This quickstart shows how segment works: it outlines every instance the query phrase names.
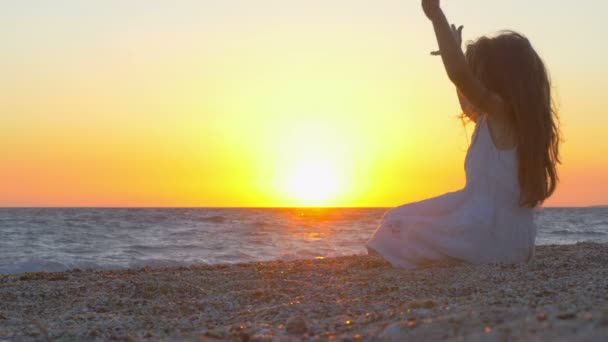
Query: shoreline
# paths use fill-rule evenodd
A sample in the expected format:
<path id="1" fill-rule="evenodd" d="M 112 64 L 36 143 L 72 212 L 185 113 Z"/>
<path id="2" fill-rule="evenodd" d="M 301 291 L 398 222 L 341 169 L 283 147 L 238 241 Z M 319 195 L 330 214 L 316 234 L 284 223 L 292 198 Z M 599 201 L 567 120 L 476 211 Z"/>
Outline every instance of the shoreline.
<path id="1" fill-rule="evenodd" d="M 21 269 L 18 271 L 0 271 L 0 277 L 14 275 L 42 273 L 59 273 L 82 272 L 119 272 L 123 271 L 147 269 L 172 269 L 196 267 L 234 266 L 237 265 L 262 263 L 283 262 L 297 262 L 308 261 L 318 259 L 329 259 L 367 256 L 366 251 L 360 253 L 341 255 L 337 256 L 297 257 L 282 258 L 263 260 L 247 260 L 228 262 L 179 262 L 171 259 L 169 260 L 158 259 L 150 262 L 144 261 L 125 266 L 110 265 L 87 263 L 80 265 L 72 263 L 72 266 L 67 267 L 59 262 L 50 261 L 51 266 L 51 270 L 39 270 L 37 266 L 32 270 L 25 270 Z M 608 242 L 577 241 L 560 243 L 552 243 L 548 242 L 539 244 L 537 240 L 536 248 L 541 248 L 555 246 L 571 246 L 582 243 L 601 244 L 608 244 Z M 29 259 L 27 263 L 32 262 Z"/>
<path id="2" fill-rule="evenodd" d="M 456 265 L 438 264 L 412 271 L 394 268 L 379 258 L 364 255 L 311 260 L 254 262 L 249 263 L 127 269 L 109 271 L 77 270 L 54 273 L 0 274 L 0 340 L 82 340 L 86 339 L 219 340 L 297 341 L 302 340 L 433 340 L 452 339 L 481 340 L 600 340 L 608 334 L 608 245 L 586 242 L 569 245 L 536 246 L 536 258 L 526 265 Z"/>

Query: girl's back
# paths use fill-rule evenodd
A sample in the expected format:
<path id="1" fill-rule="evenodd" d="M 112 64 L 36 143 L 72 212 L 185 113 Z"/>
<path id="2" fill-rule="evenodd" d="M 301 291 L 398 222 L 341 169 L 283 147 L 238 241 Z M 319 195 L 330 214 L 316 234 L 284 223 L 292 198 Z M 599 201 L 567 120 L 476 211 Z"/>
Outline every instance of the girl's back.
<path id="1" fill-rule="evenodd" d="M 518 178 L 518 171 L 517 148 L 507 149 L 498 149 L 492 138 L 487 117 L 483 115 L 479 117 L 465 161 L 466 179 L 465 191 L 472 193 L 474 197 L 479 197 L 478 201 L 470 208 L 471 212 L 466 214 L 473 216 L 483 212 L 488 227 L 479 233 L 484 237 L 480 248 L 488 250 L 482 251 L 475 262 L 489 262 L 500 261 L 519 262 L 528 260 L 533 256 L 536 228 L 533 218 L 533 209 L 520 206 L 521 193 Z"/>
<path id="2" fill-rule="evenodd" d="M 519 206 L 520 193 L 517 177 L 517 159 L 515 150 L 498 150 L 491 137 L 485 116 L 479 116 L 466 158 L 465 165 L 467 181 L 464 189 L 434 198 L 401 206 L 387 212 L 382 223 L 368 243 L 366 247 L 377 252 L 394 265 L 399 267 L 412 268 L 424 263 L 444 259 L 453 259 L 475 264 L 502 262 L 514 263 L 528 261 L 534 255 L 534 242 L 536 234 L 532 209 Z"/>

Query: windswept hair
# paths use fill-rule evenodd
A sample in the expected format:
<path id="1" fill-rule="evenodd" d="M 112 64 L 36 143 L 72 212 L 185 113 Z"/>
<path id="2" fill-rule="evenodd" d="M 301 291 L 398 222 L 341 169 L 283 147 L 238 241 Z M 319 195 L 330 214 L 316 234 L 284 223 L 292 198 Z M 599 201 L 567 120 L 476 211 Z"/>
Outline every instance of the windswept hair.
<path id="1" fill-rule="evenodd" d="M 560 137 L 559 122 L 552 98 L 551 80 L 543 62 L 526 37 L 516 32 L 505 31 L 494 37 L 483 37 L 467 45 L 466 58 L 474 73 L 489 90 L 501 97 L 506 105 L 508 118 L 516 136 L 518 165 L 518 178 L 521 191 L 519 206 L 532 208 L 540 205 L 553 194 L 559 179 L 556 166 L 560 161 L 559 149 Z"/>

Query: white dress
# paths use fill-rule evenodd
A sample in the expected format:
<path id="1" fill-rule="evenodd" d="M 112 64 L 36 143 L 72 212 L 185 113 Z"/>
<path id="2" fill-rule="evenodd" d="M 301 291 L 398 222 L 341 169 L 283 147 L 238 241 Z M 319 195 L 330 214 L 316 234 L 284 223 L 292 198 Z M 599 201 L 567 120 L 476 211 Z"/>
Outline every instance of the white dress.
<path id="1" fill-rule="evenodd" d="M 389 210 L 384 216 L 380 225 L 366 245 L 370 253 L 377 252 L 395 267 L 412 268 L 424 263 L 446 259 L 462 261 L 475 264 L 494 263 L 517 263 L 527 261 L 533 257 L 536 233 L 533 209 L 518 206 L 520 193 L 517 172 L 517 158 L 516 149 L 508 150 L 498 150 L 491 139 L 485 116 L 479 116 L 465 160 L 466 186 L 461 190 L 418 202 L 408 204 Z"/>

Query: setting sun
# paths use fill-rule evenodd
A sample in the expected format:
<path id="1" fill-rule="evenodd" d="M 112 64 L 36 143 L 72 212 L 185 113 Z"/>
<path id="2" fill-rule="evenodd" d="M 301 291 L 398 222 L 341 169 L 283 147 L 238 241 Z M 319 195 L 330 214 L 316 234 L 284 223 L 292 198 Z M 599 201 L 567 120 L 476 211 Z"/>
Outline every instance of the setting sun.
<path id="1" fill-rule="evenodd" d="M 270 171 L 276 180 L 274 197 L 279 198 L 287 205 L 312 207 L 335 206 L 347 195 L 347 189 L 352 186 L 352 164 L 353 146 L 344 144 L 349 140 L 345 132 L 331 129 L 336 124 L 322 119 L 312 120 L 309 114 L 309 119 L 296 121 L 288 120 L 275 122 L 275 132 L 280 132 L 280 144 L 273 143 L 275 147 L 275 158 L 269 161 Z M 329 112 L 329 110 L 319 110 L 309 112 Z"/>
<path id="2" fill-rule="evenodd" d="M 320 206 L 327 205 L 342 189 L 340 178 L 332 167 L 328 162 L 321 160 L 303 160 L 293 166 L 293 169 L 286 175 L 283 186 L 286 195 L 293 198 L 293 200 L 304 206 Z"/>

